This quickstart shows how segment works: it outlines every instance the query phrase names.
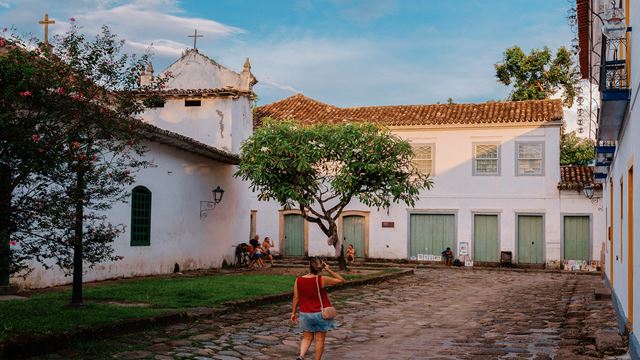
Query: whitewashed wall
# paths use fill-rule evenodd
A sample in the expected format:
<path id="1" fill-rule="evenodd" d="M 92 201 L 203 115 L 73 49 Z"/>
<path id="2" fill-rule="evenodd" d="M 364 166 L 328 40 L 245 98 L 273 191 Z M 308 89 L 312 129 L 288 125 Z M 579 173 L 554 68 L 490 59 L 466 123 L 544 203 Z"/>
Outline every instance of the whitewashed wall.
<path id="1" fill-rule="evenodd" d="M 201 106 L 185 107 L 185 99 L 179 99 L 169 98 L 163 108 L 148 109 L 143 115 L 144 120 L 156 126 L 194 139 L 202 143 L 233 153 L 239 152 L 241 142 L 252 133 L 252 124 L 251 101 L 246 96 L 235 99 L 224 97 L 201 98 Z"/>
<path id="2" fill-rule="evenodd" d="M 128 230 L 114 244 L 116 255 L 124 256 L 122 260 L 116 262 L 101 264 L 86 272 L 84 279 L 90 281 L 129 276 L 171 273 L 176 263 L 184 270 L 220 267 L 225 259 L 228 263 L 234 262 L 234 250 L 233 245 L 246 240 L 249 224 L 248 186 L 232 177 L 237 166 L 221 163 L 166 146 L 152 143 L 148 147 L 148 155 L 158 167 L 145 169 L 137 176 L 135 184 L 129 190 L 139 185 L 147 187 L 152 193 L 151 230 L 151 246 L 130 246 L 130 226 L 131 216 L 130 203 L 117 205 L 107 214 L 112 224 L 125 224 Z M 34 271 L 25 279 L 17 278 L 11 280 L 18 285 L 33 288 L 52 286 L 71 282 L 71 277 L 64 277 L 62 272 L 56 269 L 46 270 L 36 264 Z M 211 189 L 220 185 L 225 191 L 223 201 L 203 219 L 199 218 L 200 200 L 212 200 Z"/>

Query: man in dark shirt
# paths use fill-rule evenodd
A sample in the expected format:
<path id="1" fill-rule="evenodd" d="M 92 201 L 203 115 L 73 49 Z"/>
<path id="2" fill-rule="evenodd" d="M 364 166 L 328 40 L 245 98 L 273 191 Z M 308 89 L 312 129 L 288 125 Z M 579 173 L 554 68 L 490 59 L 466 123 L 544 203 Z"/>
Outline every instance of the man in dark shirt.
<path id="1" fill-rule="evenodd" d="M 250 245 L 252 245 L 254 248 L 260 246 L 259 239 L 259 235 L 257 234 L 255 234 L 253 238 L 249 241 Z"/>

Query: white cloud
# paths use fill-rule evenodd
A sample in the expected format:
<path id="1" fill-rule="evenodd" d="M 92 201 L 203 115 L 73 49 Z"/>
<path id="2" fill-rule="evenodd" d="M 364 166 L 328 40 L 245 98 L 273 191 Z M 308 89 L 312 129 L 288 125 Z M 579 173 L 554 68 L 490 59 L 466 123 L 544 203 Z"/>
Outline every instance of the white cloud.
<path id="1" fill-rule="evenodd" d="M 182 43 L 170 40 L 164 39 L 158 39 L 154 40 L 144 41 L 138 42 L 130 40 L 125 43 L 130 46 L 134 49 L 138 51 L 145 51 L 150 48 L 154 55 L 169 56 L 175 57 L 180 56 L 185 49 L 189 48 L 189 45 Z"/>
<path id="2" fill-rule="evenodd" d="M 108 24 L 126 39 L 136 39 L 138 34 L 153 34 L 154 37 L 162 39 L 174 39 L 181 36 L 185 39 L 196 29 L 203 35 L 218 38 L 243 33 L 243 29 L 226 25 L 209 19 L 171 15 L 149 7 L 142 7 L 137 4 L 128 4 L 112 8 L 89 12 L 78 13 L 75 17 L 79 24 L 83 24 L 89 31 L 96 32 L 102 24 Z"/>

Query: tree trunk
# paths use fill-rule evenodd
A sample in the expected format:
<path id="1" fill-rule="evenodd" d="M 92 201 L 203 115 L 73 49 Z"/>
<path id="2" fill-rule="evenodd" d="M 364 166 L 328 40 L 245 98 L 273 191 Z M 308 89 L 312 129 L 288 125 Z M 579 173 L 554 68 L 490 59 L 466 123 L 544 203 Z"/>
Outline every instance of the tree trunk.
<path id="1" fill-rule="evenodd" d="M 84 177 L 85 176 L 84 169 L 79 169 L 77 172 L 76 186 L 74 199 L 75 203 L 74 245 L 73 246 L 74 250 L 73 265 L 73 282 L 71 306 L 83 307 L 83 221 L 84 199 L 85 184 Z"/>
<path id="2" fill-rule="evenodd" d="M 11 182 L 11 177 L 7 168 L 3 167 L 0 170 L 0 286 L 8 286 L 10 279 L 10 239 L 12 231 L 11 226 L 11 199 L 12 195 Z"/>

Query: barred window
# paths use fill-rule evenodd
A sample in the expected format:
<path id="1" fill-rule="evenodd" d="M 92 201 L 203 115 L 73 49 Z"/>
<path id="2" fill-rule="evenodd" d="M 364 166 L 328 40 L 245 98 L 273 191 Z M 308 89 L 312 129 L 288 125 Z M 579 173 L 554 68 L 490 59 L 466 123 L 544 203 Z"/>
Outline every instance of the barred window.
<path id="1" fill-rule="evenodd" d="M 433 164 L 434 154 L 434 145 L 430 144 L 421 144 L 419 145 L 413 145 L 413 150 L 415 155 L 412 161 L 417 170 L 425 174 L 432 174 L 434 168 Z"/>
<path id="2" fill-rule="evenodd" d="M 131 214 L 131 246 L 150 246 L 151 201 L 152 197 L 150 190 L 142 186 L 137 186 L 132 191 Z"/>
<path id="3" fill-rule="evenodd" d="M 543 165 L 544 155 L 544 144 L 541 142 L 527 142 L 525 143 L 517 143 L 516 149 L 517 153 L 517 175 L 543 175 L 544 169 Z"/>
<path id="4" fill-rule="evenodd" d="M 474 144 L 474 160 L 473 175 L 499 175 L 500 171 L 499 146 L 498 144 Z"/>

